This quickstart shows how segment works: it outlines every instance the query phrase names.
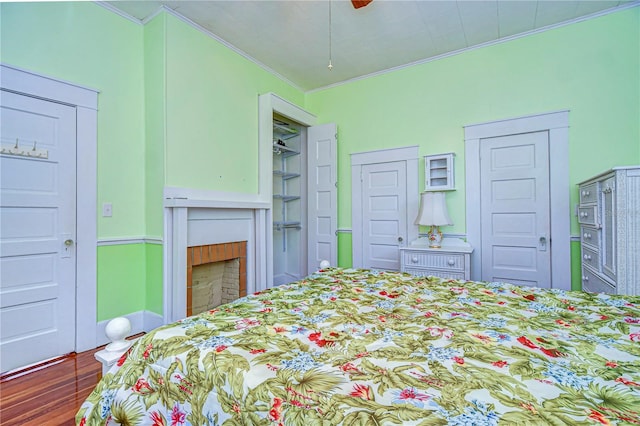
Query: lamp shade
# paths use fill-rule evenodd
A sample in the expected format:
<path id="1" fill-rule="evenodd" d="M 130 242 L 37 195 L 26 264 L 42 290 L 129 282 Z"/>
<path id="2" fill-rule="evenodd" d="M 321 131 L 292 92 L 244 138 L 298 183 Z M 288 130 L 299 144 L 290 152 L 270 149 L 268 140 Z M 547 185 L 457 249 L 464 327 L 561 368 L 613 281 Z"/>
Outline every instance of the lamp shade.
<path id="1" fill-rule="evenodd" d="M 414 224 L 426 226 L 432 226 L 453 225 L 448 213 L 445 196 L 445 192 L 426 192 L 426 191 L 421 194 L 421 200 L 419 212 Z"/>

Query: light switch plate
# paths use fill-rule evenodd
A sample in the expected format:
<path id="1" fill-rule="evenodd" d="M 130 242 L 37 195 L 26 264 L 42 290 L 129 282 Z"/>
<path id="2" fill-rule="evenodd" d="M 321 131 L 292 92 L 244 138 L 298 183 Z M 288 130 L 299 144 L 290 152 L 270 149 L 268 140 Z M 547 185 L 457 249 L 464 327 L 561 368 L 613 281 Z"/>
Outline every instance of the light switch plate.
<path id="1" fill-rule="evenodd" d="M 105 217 L 112 217 L 112 203 L 103 203 L 102 210 L 102 216 Z"/>

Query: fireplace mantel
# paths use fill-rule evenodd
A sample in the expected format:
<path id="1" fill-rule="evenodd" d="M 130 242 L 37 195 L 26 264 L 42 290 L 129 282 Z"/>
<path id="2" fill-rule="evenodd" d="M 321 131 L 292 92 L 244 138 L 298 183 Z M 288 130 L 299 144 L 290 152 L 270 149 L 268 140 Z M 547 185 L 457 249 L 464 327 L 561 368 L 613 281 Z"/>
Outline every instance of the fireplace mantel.
<path id="1" fill-rule="evenodd" d="M 165 240 L 163 257 L 164 261 L 163 296 L 164 324 L 186 317 L 187 257 L 187 246 L 225 243 L 235 241 L 247 241 L 247 294 L 265 289 L 267 284 L 266 240 L 267 230 L 267 217 L 270 212 L 271 204 L 262 200 L 255 194 L 231 193 L 173 188 L 166 188 L 164 204 L 164 230 Z"/>

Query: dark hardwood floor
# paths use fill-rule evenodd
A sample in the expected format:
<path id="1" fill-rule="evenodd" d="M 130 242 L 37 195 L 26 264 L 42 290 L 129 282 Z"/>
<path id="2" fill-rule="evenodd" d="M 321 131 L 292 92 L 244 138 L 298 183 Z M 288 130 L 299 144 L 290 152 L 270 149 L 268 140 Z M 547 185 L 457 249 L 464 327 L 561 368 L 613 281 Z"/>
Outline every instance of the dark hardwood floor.
<path id="1" fill-rule="evenodd" d="M 101 376 L 101 365 L 92 355 L 101 348 L 77 354 L 72 354 L 22 372 L 11 373 L 0 377 L 0 425 L 75 425 L 74 418 L 80 406 L 98 382 Z"/>

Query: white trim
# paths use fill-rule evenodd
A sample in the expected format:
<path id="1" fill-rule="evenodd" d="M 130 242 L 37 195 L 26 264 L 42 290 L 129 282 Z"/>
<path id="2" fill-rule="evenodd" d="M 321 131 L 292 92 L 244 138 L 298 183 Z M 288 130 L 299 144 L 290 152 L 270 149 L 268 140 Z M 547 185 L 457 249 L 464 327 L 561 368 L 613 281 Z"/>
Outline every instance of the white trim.
<path id="1" fill-rule="evenodd" d="M 38 73 L 8 64 L 0 63 L 0 83 L 3 88 L 16 93 L 26 94 L 33 97 L 98 111 L 98 97 L 99 90 L 77 84 L 60 79 L 43 75 Z M 64 93 L 60 92 L 64 86 Z"/>
<path id="2" fill-rule="evenodd" d="M 145 22 L 142 21 L 121 10 L 116 7 L 105 1 L 94 1 L 94 3 L 120 16 L 134 23 L 142 26 Z"/>
<path id="3" fill-rule="evenodd" d="M 120 316 L 129 319 L 131 326 L 131 330 L 129 336 L 135 335 L 141 333 L 147 333 L 163 325 L 163 320 L 162 316 L 154 312 L 143 310 Z M 105 327 L 111 319 L 98 322 L 95 327 L 94 332 L 96 337 L 97 347 L 111 342 L 105 335 Z"/>
<path id="4" fill-rule="evenodd" d="M 640 6 L 640 0 L 618 6 L 563 22 L 549 25 L 544 27 L 486 42 L 476 45 L 464 48 L 423 59 L 356 77 L 306 91 L 305 94 L 310 94 L 365 79 L 390 73 L 415 66 L 425 64 L 461 54 L 466 52 L 500 44 L 555 29 L 614 13 Z"/>
<path id="5" fill-rule="evenodd" d="M 76 137 L 77 142 L 76 153 L 78 159 L 76 167 L 77 184 L 76 205 L 76 323 L 75 350 L 79 352 L 96 348 L 95 326 L 97 319 L 97 257 L 96 253 L 97 241 L 97 117 L 98 91 L 71 83 L 5 64 L 0 64 L 1 88 L 14 92 L 76 107 L 77 128 Z"/>
<path id="6" fill-rule="evenodd" d="M 417 159 L 418 151 L 419 146 L 415 145 L 416 146 L 409 146 L 405 147 L 384 149 L 373 151 L 354 153 L 351 154 L 351 166 L 359 165 L 402 161 Z"/>
<path id="7" fill-rule="evenodd" d="M 339 233 L 352 233 L 352 229 L 350 228 L 338 228 L 337 231 Z"/>
<path id="8" fill-rule="evenodd" d="M 162 245 L 163 241 L 161 237 L 149 237 L 142 236 L 138 237 L 118 237 L 98 239 L 97 243 L 98 247 L 105 246 L 121 245 L 140 244 L 149 244 Z"/>
<path id="9" fill-rule="evenodd" d="M 480 280 L 482 276 L 481 259 L 482 248 L 481 241 L 480 196 L 480 141 L 485 138 L 540 131 L 549 131 L 549 162 L 551 229 L 553 255 L 551 259 L 551 288 L 571 289 L 570 217 L 569 158 L 569 141 L 568 137 L 569 119 L 569 110 L 560 111 L 472 125 L 464 127 L 465 135 L 466 217 L 467 240 L 475 249 L 471 256 L 471 279 Z"/>
<path id="10" fill-rule="evenodd" d="M 269 208 L 271 203 L 264 200 L 265 197 L 261 194 L 249 193 L 227 192 L 197 189 L 177 187 L 164 187 L 164 207 L 191 207 L 214 208 Z"/>
<path id="11" fill-rule="evenodd" d="M 351 154 L 352 217 L 352 267 L 363 267 L 362 239 L 363 241 L 362 206 L 361 170 L 363 165 L 402 161 L 406 162 L 407 181 L 406 192 L 407 208 L 406 212 L 407 230 L 405 245 L 418 238 L 419 226 L 414 224 L 414 220 L 417 215 L 419 207 L 419 185 L 418 168 L 419 146 L 413 146 L 378 150 Z"/>

